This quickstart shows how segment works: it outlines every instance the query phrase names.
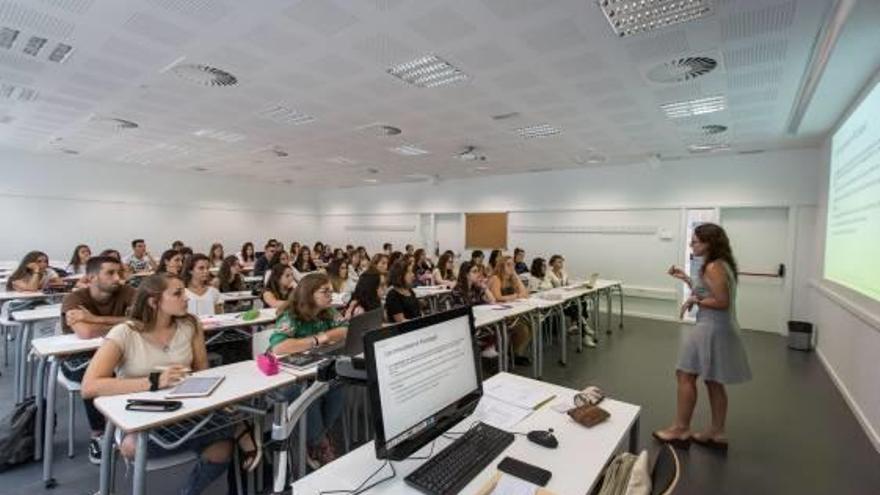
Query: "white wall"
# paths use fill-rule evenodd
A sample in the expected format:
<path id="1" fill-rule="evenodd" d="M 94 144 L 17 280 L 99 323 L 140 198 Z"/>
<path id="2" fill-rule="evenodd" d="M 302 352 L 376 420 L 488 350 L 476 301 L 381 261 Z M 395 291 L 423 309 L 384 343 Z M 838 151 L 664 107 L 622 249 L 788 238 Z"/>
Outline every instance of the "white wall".
<path id="1" fill-rule="evenodd" d="M 418 213 L 452 214 L 477 211 L 511 211 L 509 247 L 521 246 L 528 250 L 528 257 L 558 253 L 567 256 L 569 272 L 582 275 L 597 271 L 607 278 L 620 278 L 629 286 L 642 289 L 637 297 L 628 298 L 627 313 L 676 318 L 677 302 L 671 299 L 677 289 L 674 282 L 662 274 L 670 264 L 679 263 L 683 245 L 682 209 L 688 207 L 810 206 L 817 202 L 821 153 L 816 149 L 801 149 L 750 155 L 719 156 L 664 163 L 656 169 L 640 164 L 448 181 L 436 185 L 426 184 L 389 185 L 330 191 L 321 194 L 324 218 L 357 216 L 363 220 L 372 218 L 376 221 L 387 215 L 407 214 L 415 218 Z M 657 236 L 613 234 L 516 233 L 512 227 L 537 225 L 557 226 L 654 226 L 667 229 L 673 238 L 665 241 Z M 449 222 L 438 222 L 437 234 L 441 248 L 459 243 L 460 239 L 449 239 Z M 321 229 L 321 236 L 329 239 L 339 227 L 325 222 Z M 418 232 L 399 236 L 398 242 L 419 242 Z M 812 222 L 812 216 L 796 215 L 798 222 Z M 793 265 L 789 273 L 795 277 L 798 268 Z M 794 291 L 805 290 L 802 282 Z M 439 220 L 455 217 L 436 215 Z"/>
<path id="2" fill-rule="evenodd" d="M 0 207 L 3 233 L 0 245 L 0 260 L 18 260 L 27 250 L 38 249 L 47 252 L 53 260 L 67 261 L 76 243 L 87 243 L 95 252 L 112 246 L 125 254 L 130 251 L 130 239 L 144 237 L 156 257 L 175 239 L 180 239 L 197 250 L 207 250 L 212 242 L 222 241 L 228 251 L 238 250 L 245 240 L 255 241 L 259 250 L 263 241 L 270 237 L 277 237 L 287 243 L 294 239 L 308 240 L 316 238 L 318 213 L 314 194 L 269 184 L 241 183 L 233 180 L 200 175 L 94 163 L 80 157 L 52 156 L 5 150 L 0 155 Z"/>
<path id="3" fill-rule="evenodd" d="M 826 368 L 878 451 L 880 450 L 880 368 L 877 364 L 880 356 L 880 304 L 836 284 L 817 280 L 821 275 L 821 265 L 824 254 L 824 244 L 827 209 L 827 187 L 830 164 L 830 142 L 822 151 L 823 158 L 819 206 L 816 211 L 814 246 L 813 271 L 816 275 L 813 279 L 813 290 L 809 298 L 809 320 L 814 323 L 818 335 L 817 350 Z"/>

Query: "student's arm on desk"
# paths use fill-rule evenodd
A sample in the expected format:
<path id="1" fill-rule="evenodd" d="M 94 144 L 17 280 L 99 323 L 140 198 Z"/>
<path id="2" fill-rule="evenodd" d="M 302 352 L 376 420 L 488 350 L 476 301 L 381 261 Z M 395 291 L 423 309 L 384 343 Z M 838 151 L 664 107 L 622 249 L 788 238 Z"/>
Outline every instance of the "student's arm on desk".
<path id="1" fill-rule="evenodd" d="M 136 378 L 118 378 L 114 376 L 114 371 L 122 357 L 122 351 L 115 342 L 109 340 L 104 342 L 92 358 L 82 381 L 81 394 L 84 399 L 88 399 L 98 397 L 150 391 L 150 382 L 148 377 Z M 159 388 L 166 388 L 176 384 L 186 376 L 188 370 L 181 366 L 172 366 L 162 372 L 159 379 Z"/>
<path id="2" fill-rule="evenodd" d="M 96 316 L 84 308 L 80 308 L 68 310 L 64 315 L 67 324 L 80 339 L 90 339 L 104 336 L 108 330 L 117 324 L 125 321 L 126 317 L 104 316 Z"/>
<path id="3" fill-rule="evenodd" d="M 272 349 L 274 353 L 282 355 L 299 353 L 307 351 L 315 347 L 315 336 L 318 340 L 317 345 L 323 345 L 332 342 L 337 342 L 341 341 L 345 338 L 347 331 L 347 327 L 338 327 L 312 336 L 301 338 L 288 338 L 275 345 Z"/>

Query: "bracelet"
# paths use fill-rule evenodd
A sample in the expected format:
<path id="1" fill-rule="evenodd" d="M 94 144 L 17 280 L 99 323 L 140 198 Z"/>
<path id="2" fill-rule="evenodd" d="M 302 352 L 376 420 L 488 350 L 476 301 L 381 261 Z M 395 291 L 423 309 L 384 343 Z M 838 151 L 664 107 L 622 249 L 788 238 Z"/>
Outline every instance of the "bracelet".
<path id="1" fill-rule="evenodd" d="M 319 340 L 317 335 L 313 335 L 313 348 L 315 348 L 319 346 Z"/>

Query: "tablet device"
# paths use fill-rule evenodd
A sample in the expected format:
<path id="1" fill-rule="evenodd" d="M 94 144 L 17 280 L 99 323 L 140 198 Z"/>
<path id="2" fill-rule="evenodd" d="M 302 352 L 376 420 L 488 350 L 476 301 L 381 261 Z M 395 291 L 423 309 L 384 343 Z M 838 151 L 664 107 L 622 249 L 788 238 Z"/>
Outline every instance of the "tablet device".
<path id="1" fill-rule="evenodd" d="M 193 377 L 192 376 L 187 378 L 168 393 L 165 397 L 170 399 L 179 398 L 186 398 L 205 397 L 210 395 L 217 388 L 224 378 L 223 376 L 205 377 L 207 376 Z"/>
<path id="2" fill-rule="evenodd" d="M 326 356 L 316 353 L 298 353 L 281 358 L 280 363 L 300 371 L 308 369 L 320 361 L 324 360 Z"/>

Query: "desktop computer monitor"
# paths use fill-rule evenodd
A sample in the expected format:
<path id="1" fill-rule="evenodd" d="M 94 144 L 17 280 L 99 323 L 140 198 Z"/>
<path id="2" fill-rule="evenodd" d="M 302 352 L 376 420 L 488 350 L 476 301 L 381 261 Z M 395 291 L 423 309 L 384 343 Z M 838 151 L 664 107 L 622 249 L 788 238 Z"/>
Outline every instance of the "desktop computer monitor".
<path id="1" fill-rule="evenodd" d="M 473 315 L 470 307 L 463 307 L 401 323 L 365 335 L 365 353 L 369 394 L 374 417 L 376 436 L 375 444 L 377 459 L 403 460 L 474 411 L 482 395 L 482 380 L 475 337 Z"/>

